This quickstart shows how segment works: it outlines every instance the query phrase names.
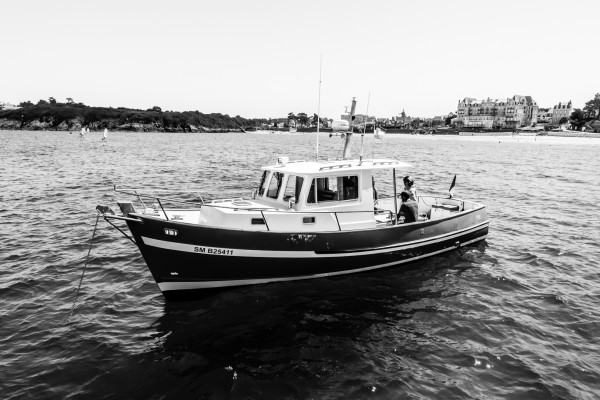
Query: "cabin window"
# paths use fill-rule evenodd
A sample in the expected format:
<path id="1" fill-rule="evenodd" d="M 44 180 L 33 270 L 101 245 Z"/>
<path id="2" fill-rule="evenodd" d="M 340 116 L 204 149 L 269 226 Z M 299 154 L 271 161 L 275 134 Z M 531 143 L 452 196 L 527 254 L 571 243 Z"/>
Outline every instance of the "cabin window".
<path id="1" fill-rule="evenodd" d="M 304 179 L 305 178 L 292 175 L 291 174 L 288 178 L 286 186 L 284 191 L 283 200 L 286 201 L 293 197 L 298 200 Z"/>
<path id="2" fill-rule="evenodd" d="M 266 188 L 266 180 L 268 173 L 268 171 L 264 171 L 259 185 L 258 195 L 260 196 L 264 195 Z"/>
<path id="3" fill-rule="evenodd" d="M 280 172 L 274 172 L 272 175 L 267 192 L 267 197 L 276 199 L 277 198 L 282 185 L 284 174 Z"/>
<path id="4" fill-rule="evenodd" d="M 359 190 L 358 183 L 358 176 L 344 176 L 342 177 L 332 177 L 316 178 L 312 180 L 307 203 L 317 203 L 335 201 L 353 200 L 358 199 L 358 194 Z"/>

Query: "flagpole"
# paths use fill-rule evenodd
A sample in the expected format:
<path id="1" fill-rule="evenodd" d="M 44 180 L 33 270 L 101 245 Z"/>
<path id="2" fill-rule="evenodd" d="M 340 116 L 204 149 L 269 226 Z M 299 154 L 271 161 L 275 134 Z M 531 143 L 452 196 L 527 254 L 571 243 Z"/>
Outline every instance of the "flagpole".
<path id="1" fill-rule="evenodd" d="M 322 66 L 322 54 L 321 52 L 320 61 L 319 83 L 318 105 L 317 120 L 317 131 L 316 152 L 316 161 L 318 161 L 319 148 L 319 144 L 320 122 L 320 112 L 321 92 L 321 88 Z"/>

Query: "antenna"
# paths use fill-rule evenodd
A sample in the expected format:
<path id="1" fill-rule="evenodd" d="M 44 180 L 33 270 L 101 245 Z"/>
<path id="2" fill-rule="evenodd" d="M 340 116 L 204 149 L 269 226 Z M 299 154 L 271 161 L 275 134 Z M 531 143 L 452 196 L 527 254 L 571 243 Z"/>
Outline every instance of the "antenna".
<path id="1" fill-rule="evenodd" d="M 369 92 L 367 104 L 366 113 L 363 130 L 363 132 L 361 136 L 361 142 L 360 159 L 362 160 L 363 155 L 363 151 L 364 135 L 366 132 L 366 128 L 368 120 L 368 112 L 370 100 L 370 92 Z"/>
<path id="2" fill-rule="evenodd" d="M 322 63 L 322 54 L 321 52 L 320 61 L 319 83 L 318 108 L 317 117 L 317 129 L 316 156 L 316 161 L 318 161 L 319 149 L 319 144 L 320 122 L 320 113 L 321 91 L 321 85 Z"/>

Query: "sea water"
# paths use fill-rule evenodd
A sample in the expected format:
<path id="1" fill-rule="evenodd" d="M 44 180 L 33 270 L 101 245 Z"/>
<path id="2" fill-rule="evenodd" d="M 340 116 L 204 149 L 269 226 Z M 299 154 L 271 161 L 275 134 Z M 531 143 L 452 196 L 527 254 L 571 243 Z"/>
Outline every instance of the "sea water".
<path id="1" fill-rule="evenodd" d="M 92 244 L 97 203 L 116 207 L 117 187 L 198 191 L 205 198 L 250 194 L 260 180 L 260 167 L 284 155 L 296 160 L 315 157 L 316 134 L 273 135 L 186 133 L 112 133 L 105 144 L 99 131 L 81 137 L 67 132 L 0 132 L 0 397 L 4 399 L 126 398 L 277 399 L 462 399 L 466 398 L 567 399 L 594 399 L 600 397 L 600 139 L 386 135 L 381 142 L 365 136 L 362 155 L 367 158 L 393 157 L 413 165 L 398 175 L 411 174 L 419 194 L 445 194 L 456 174 L 455 196 L 486 204 L 491 224 L 487 241 L 401 267 L 355 275 L 237 288 L 189 303 L 166 303 L 134 244 L 100 219 Z M 342 140 L 320 135 L 320 157 L 341 156 Z M 72 318 L 68 320 L 89 250 L 84 278 Z M 391 192 L 391 187 L 378 177 L 379 193 Z M 353 153 L 359 155 L 361 137 L 354 138 Z"/>

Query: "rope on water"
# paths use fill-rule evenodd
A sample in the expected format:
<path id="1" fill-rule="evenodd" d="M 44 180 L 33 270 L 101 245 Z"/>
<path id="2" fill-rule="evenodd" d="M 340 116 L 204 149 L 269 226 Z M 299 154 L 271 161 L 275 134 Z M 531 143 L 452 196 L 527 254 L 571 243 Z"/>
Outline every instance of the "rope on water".
<path id="1" fill-rule="evenodd" d="M 93 233 L 88 251 L 79 284 L 76 294 L 67 322 L 67 324 L 70 323 L 70 322 L 76 303 L 81 287 L 83 281 L 86 268 L 88 264 L 90 253 L 92 248 L 95 235 L 97 228 L 98 222 L 101 216 L 102 215 L 98 214 L 95 223 Z"/>

